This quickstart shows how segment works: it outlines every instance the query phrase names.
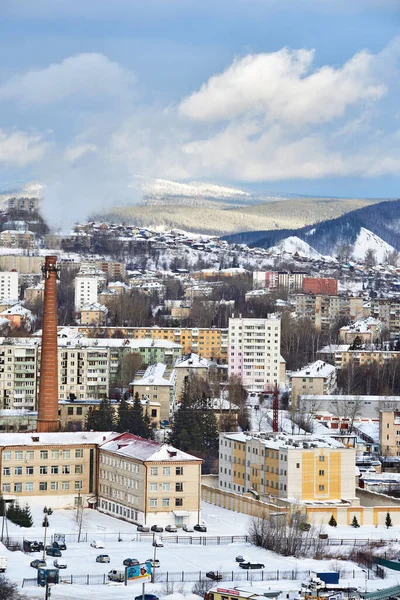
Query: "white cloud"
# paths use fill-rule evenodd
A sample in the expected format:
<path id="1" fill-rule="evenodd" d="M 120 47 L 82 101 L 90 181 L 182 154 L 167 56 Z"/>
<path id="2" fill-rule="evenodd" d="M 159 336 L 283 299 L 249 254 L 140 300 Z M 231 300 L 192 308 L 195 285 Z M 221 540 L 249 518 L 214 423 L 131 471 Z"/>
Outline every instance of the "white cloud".
<path id="1" fill-rule="evenodd" d="M 9 134 L 0 129 L 0 163 L 9 166 L 24 167 L 31 163 L 40 161 L 44 156 L 47 148 L 47 144 L 39 134 L 31 134 L 21 131 L 13 131 Z"/>
<path id="2" fill-rule="evenodd" d="M 80 159 L 84 156 L 91 153 L 96 153 L 98 150 L 97 146 L 93 144 L 75 144 L 66 148 L 64 155 L 67 161 L 72 163 Z"/>
<path id="3" fill-rule="evenodd" d="M 375 80 L 372 71 L 374 57 L 366 51 L 360 52 L 339 68 L 324 66 L 312 72 L 314 51 L 304 50 L 291 50 L 284 48 L 275 53 L 251 55 L 235 61 L 223 73 L 213 76 L 199 90 L 183 100 L 180 106 L 180 113 L 194 120 L 207 121 L 226 121 L 249 113 L 261 115 L 268 121 L 275 121 L 298 125 L 327 122 L 342 115 L 349 106 L 370 100 L 375 100 L 385 94 L 385 86 Z"/>
<path id="4" fill-rule="evenodd" d="M 15 100 L 24 104 L 48 104 L 64 101 L 67 97 L 81 102 L 84 98 L 93 101 L 104 96 L 112 96 L 116 97 L 126 94 L 131 91 L 136 81 L 135 76 L 130 72 L 117 63 L 111 61 L 102 54 L 94 53 L 87 53 L 70 57 L 57 64 L 52 64 L 45 68 L 28 72 L 22 75 L 15 76 L 0 85 L 0 100 Z"/>

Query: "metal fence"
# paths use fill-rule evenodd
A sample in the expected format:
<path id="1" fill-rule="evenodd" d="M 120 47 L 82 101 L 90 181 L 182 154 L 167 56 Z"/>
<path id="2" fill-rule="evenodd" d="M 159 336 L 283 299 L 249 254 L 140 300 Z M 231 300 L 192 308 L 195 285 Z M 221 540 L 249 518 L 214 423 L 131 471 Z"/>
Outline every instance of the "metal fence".
<path id="1" fill-rule="evenodd" d="M 243 581 L 258 582 L 262 581 L 297 580 L 304 580 L 310 576 L 313 571 L 307 570 L 284 570 L 266 571 L 262 569 L 254 570 L 245 570 L 241 569 L 236 571 L 218 571 L 222 581 Z M 179 572 L 155 572 L 155 583 L 193 583 L 207 579 L 205 571 L 181 571 Z M 107 574 L 98 575 L 60 575 L 60 583 L 84 585 L 91 585 L 108 584 L 108 579 Z M 22 587 L 37 586 L 37 578 L 23 579 Z M 356 574 L 356 570 L 350 570 L 341 577 L 355 578 Z M 370 573 L 368 570 L 367 577 L 369 579 Z"/>

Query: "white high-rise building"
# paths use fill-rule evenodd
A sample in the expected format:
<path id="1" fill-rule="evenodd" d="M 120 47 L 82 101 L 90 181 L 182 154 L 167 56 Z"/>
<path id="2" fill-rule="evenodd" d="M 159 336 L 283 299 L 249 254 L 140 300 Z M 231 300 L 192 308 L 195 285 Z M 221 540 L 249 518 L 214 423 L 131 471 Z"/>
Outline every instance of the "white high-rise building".
<path id="1" fill-rule="evenodd" d="M 5 299 L 9 299 L 18 300 L 19 296 L 19 275 L 17 271 L 11 271 L 9 272 L 0 272 L 0 301 Z"/>
<path id="2" fill-rule="evenodd" d="M 77 273 L 75 280 L 75 310 L 80 311 L 83 306 L 92 304 L 98 302 L 98 293 L 100 285 L 105 281 L 105 276 L 97 273 L 92 274 L 88 273 Z"/>
<path id="3" fill-rule="evenodd" d="M 280 384 L 280 363 L 281 323 L 279 317 L 264 318 L 230 318 L 228 336 L 228 376 L 235 375 L 240 377 L 243 385 L 248 391 L 257 392 L 272 391 L 276 383 Z"/>

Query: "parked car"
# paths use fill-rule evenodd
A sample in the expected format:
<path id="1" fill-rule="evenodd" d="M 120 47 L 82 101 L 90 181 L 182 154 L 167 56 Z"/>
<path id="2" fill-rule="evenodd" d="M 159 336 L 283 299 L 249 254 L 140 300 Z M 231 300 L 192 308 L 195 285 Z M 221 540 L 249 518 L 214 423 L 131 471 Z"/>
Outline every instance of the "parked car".
<path id="1" fill-rule="evenodd" d="M 133 558 L 127 558 L 123 561 L 123 565 L 126 566 L 132 566 L 139 565 L 140 563 L 137 559 Z"/>
<path id="2" fill-rule="evenodd" d="M 151 563 L 152 567 L 155 568 L 160 567 L 160 561 L 158 559 L 154 559 L 150 558 L 145 561 L 147 563 Z"/>
<path id="3" fill-rule="evenodd" d="M 96 562 L 103 563 L 108 563 L 110 562 L 110 558 L 109 555 L 101 554 L 96 557 Z"/>
<path id="4" fill-rule="evenodd" d="M 30 563 L 30 566 L 37 569 L 41 568 L 45 568 L 47 565 L 46 560 L 36 559 Z"/>
<path id="5" fill-rule="evenodd" d="M 98 549 L 104 549 L 105 547 L 105 543 L 99 540 L 95 540 L 90 543 L 91 548 L 92 547 Z"/>
<path id="6" fill-rule="evenodd" d="M 245 560 L 242 555 L 238 555 L 237 557 L 236 555 L 235 561 L 239 563 L 241 563 L 245 562 Z"/>
<path id="7" fill-rule="evenodd" d="M 222 576 L 220 573 L 212 571 L 210 571 L 206 573 L 206 577 L 207 577 L 215 581 L 220 581 L 222 580 Z"/>
<path id="8" fill-rule="evenodd" d="M 150 527 L 139 524 L 137 527 L 137 531 L 142 532 L 150 532 Z"/>
<path id="9" fill-rule="evenodd" d="M 153 541 L 152 545 L 158 547 L 163 547 L 163 543 L 161 538 L 159 536 L 155 536 L 154 540 Z"/>
<path id="10" fill-rule="evenodd" d="M 54 567 L 58 568 L 59 569 L 66 569 L 67 567 L 67 566 L 66 562 L 55 559 L 53 562 Z"/>
<path id="11" fill-rule="evenodd" d="M 163 527 L 157 525 L 153 525 L 151 528 L 151 531 L 156 532 L 163 532 Z"/>
<path id="12" fill-rule="evenodd" d="M 261 563 L 241 562 L 243 563 L 239 563 L 239 567 L 243 568 L 244 569 L 261 569 L 265 568 L 265 565 Z"/>
<path id="13" fill-rule="evenodd" d="M 207 527 L 204 525 L 200 524 L 196 524 L 194 527 L 194 530 L 201 532 L 205 532 L 207 531 Z"/>
<path id="14" fill-rule="evenodd" d="M 185 524 L 186 525 L 183 525 L 182 529 L 184 530 L 182 531 L 189 532 L 193 532 L 194 530 L 193 526 Z"/>
<path id="15" fill-rule="evenodd" d="M 52 547 L 46 547 L 46 555 L 56 557 L 61 557 L 62 555 L 61 551 L 57 548 L 55 548 L 51 546 Z"/>
<path id="16" fill-rule="evenodd" d="M 54 541 L 52 544 L 52 545 L 54 548 L 58 548 L 59 550 L 64 551 L 67 549 L 65 542 L 59 541 Z"/>
<path id="17" fill-rule="evenodd" d="M 176 533 L 177 531 L 177 527 L 174 525 L 168 525 L 165 527 L 165 531 L 167 532 L 171 532 Z"/>
<path id="18" fill-rule="evenodd" d="M 149 594 L 147 593 L 143 595 L 136 596 L 134 600 L 159 600 L 159 597 L 154 594 Z"/>
<path id="19" fill-rule="evenodd" d="M 113 569 L 108 572 L 108 579 L 111 581 L 124 582 L 125 580 L 125 571 L 117 570 Z"/>

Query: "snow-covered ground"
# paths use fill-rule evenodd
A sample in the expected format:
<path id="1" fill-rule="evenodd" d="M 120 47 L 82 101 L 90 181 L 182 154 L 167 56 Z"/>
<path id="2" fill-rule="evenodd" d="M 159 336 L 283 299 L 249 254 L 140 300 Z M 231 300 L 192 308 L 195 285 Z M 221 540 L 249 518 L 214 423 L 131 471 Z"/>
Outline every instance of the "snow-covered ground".
<path id="1" fill-rule="evenodd" d="M 371 250 L 375 253 L 376 261 L 382 264 L 385 260 L 387 255 L 395 251 L 394 247 L 390 245 L 375 234 L 367 229 L 361 227 L 353 247 L 352 256 L 357 260 L 364 260 L 367 251 Z"/>
<path id="2" fill-rule="evenodd" d="M 69 567 L 60 575 L 106 574 L 111 568 L 122 569 L 122 562 L 127 557 L 136 558 L 141 562 L 153 557 L 152 540 L 138 541 L 136 527 L 95 511 L 88 510 L 85 518 L 83 543 L 67 542 L 67 548 L 62 557 Z M 265 571 L 286 570 L 313 570 L 318 571 L 335 570 L 339 563 L 333 559 L 319 561 L 309 558 L 282 557 L 273 553 L 245 543 L 205 546 L 180 544 L 164 541 L 164 547 L 157 549 L 157 556 L 161 564 L 159 572 L 194 572 L 211 570 L 226 571 L 238 571 L 235 555 L 241 554 L 248 560 L 265 563 Z M 52 600 L 72 600 L 76 598 L 94 598 L 100 594 L 102 600 L 132 598 L 141 593 L 141 583 L 130 582 L 127 587 L 119 584 L 97 585 L 86 586 L 82 585 L 60 584 L 52 589 Z M 203 503 L 203 519 L 208 525 L 207 535 L 242 535 L 247 532 L 249 521 L 248 516 Z M 32 559 L 41 557 L 40 553 L 24 554 L 20 552 L 9 552 L 4 547 L 0 549 L 0 555 L 8 555 L 7 577 L 21 586 L 23 578 L 36 578 L 37 571 L 28 565 Z M 400 537 L 400 528 L 382 529 L 367 527 L 357 529 L 341 527 L 335 529 L 325 527 L 331 538 L 395 538 Z M 55 510 L 49 519 L 48 537 L 56 532 L 65 533 L 75 533 L 77 528 L 74 518 L 74 511 Z M 22 529 L 9 523 L 9 535 L 14 538 L 23 536 L 31 540 L 43 540 L 44 529 L 41 525 L 43 514 L 41 505 L 31 506 L 35 524 L 31 529 Z M 345 567 L 349 577 L 342 577 L 342 584 L 364 588 L 366 574 L 356 565 L 346 560 Z M 296 597 L 300 581 L 270 581 L 266 583 L 258 582 L 252 585 L 266 589 L 280 589 Z M 396 573 L 384 581 L 377 579 L 368 580 L 368 590 L 395 585 L 400 578 L 400 574 Z M 146 592 L 154 592 L 161 597 L 166 597 L 167 591 L 163 583 L 146 584 Z M 23 589 L 30 598 L 44 597 L 44 589 L 30 586 Z M 193 583 L 174 584 L 174 592 L 183 591 L 186 597 L 190 597 Z M 96 555 L 104 553 L 111 556 L 110 564 L 95 563 Z M 95 539 L 105 540 L 105 550 L 93 549 L 89 543 Z M 53 557 L 47 557 L 48 565 L 52 565 Z M 172 600 L 179 600 L 183 597 L 175 594 Z M 225 582 L 230 588 L 236 584 Z M 352 574 L 353 568 L 356 574 L 354 580 Z M 124 538 L 122 542 L 117 541 L 119 537 Z M 241 587 L 248 584 L 240 582 Z M 342 553 L 344 547 L 339 547 Z"/>

